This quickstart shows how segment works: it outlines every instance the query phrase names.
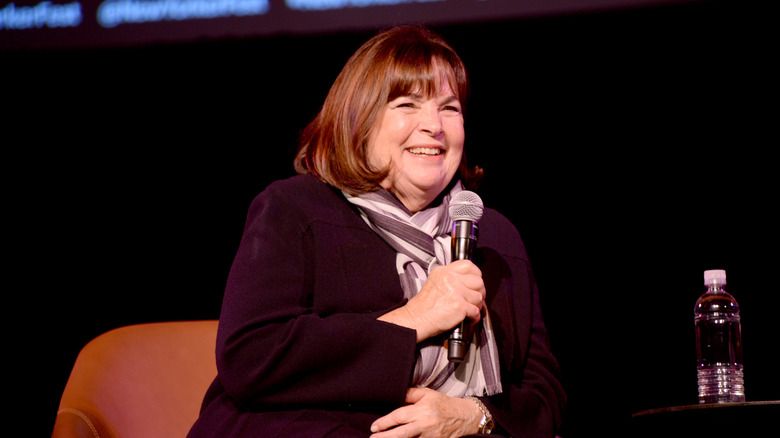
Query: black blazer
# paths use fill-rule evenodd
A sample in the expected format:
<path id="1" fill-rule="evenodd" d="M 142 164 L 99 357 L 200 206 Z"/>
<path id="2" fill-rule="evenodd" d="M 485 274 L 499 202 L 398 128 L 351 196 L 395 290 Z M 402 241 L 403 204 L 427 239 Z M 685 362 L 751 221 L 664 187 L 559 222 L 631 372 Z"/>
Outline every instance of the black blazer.
<path id="1" fill-rule="evenodd" d="M 368 436 L 371 422 L 403 404 L 415 362 L 416 332 L 375 318 L 406 303 L 395 268 L 395 251 L 370 229 L 340 192 L 308 175 L 271 183 L 252 203 L 240 245 L 227 282 L 217 340 L 218 375 L 204 399 L 201 415 L 189 437 Z M 514 226 L 496 211 L 487 208 L 480 222 L 480 234 L 474 261 L 482 270 L 488 294 L 487 300 L 500 352 L 503 394 L 483 399 L 504 434 L 515 437 L 551 437 L 560 423 L 566 395 L 561 387 L 557 362 L 550 352 L 538 299 L 538 293 L 522 241 Z"/>

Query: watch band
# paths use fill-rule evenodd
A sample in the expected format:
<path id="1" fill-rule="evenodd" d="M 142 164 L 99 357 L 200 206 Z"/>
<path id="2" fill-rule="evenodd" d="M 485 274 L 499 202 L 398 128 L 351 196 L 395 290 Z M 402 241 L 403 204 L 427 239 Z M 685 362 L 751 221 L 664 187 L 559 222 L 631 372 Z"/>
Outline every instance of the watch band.
<path id="1" fill-rule="evenodd" d="M 490 434 L 494 427 L 494 421 L 490 412 L 484 404 L 478 397 L 469 396 L 464 398 L 474 401 L 482 412 L 483 416 L 481 421 L 479 425 L 479 434 Z"/>

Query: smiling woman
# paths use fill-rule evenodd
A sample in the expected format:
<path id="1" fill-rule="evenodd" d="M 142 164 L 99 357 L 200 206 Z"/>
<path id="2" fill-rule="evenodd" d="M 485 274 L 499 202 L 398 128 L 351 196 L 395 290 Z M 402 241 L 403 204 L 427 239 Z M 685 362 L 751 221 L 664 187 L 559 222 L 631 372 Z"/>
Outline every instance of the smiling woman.
<path id="1" fill-rule="evenodd" d="M 464 153 L 464 107 L 469 88 L 465 68 L 453 49 L 438 36 L 421 27 L 398 27 L 381 32 L 362 46 L 347 62 L 331 89 L 319 114 L 303 132 L 295 164 L 300 175 L 271 184 L 253 201 L 224 295 L 219 325 L 216 354 L 219 374 L 205 397 L 201 413 L 188 438 L 241 438 L 275 436 L 338 437 L 397 437 L 408 436 L 448 438 L 479 434 L 551 438 L 560 426 L 565 397 L 556 360 L 549 348 L 536 286 L 522 241 L 512 223 L 497 211 L 485 208 L 473 260 L 452 260 L 452 218 L 448 210 L 452 199 L 480 172 L 467 166 Z M 449 361 L 448 335 L 463 324 L 467 352 L 461 360 Z"/>
<path id="2" fill-rule="evenodd" d="M 445 77 L 449 76 L 444 69 L 437 75 L 441 78 L 427 96 L 417 93 L 402 95 L 391 100 L 382 111 L 378 125 L 370 134 L 367 146 L 370 166 L 387 175 L 380 183 L 383 188 L 395 194 L 412 214 L 426 207 L 442 192 L 452 179 L 461 161 L 465 136 L 460 102 Z"/>
<path id="3" fill-rule="evenodd" d="M 332 185 L 352 194 L 374 190 L 379 183 L 387 177 L 389 161 L 377 163 L 367 159 L 370 137 L 377 131 L 389 112 L 407 115 L 406 120 L 423 115 L 421 104 L 423 99 L 431 101 L 444 119 L 459 121 L 462 138 L 463 113 L 469 92 L 469 84 L 465 67 L 453 49 L 439 38 L 434 45 L 418 45 L 415 36 L 389 32 L 375 38 L 372 44 L 363 46 L 350 58 L 332 87 L 318 116 L 304 131 L 296 163 L 298 173 L 311 173 Z M 464 154 L 459 155 L 458 166 L 468 185 L 479 177 L 482 170 L 468 167 Z M 427 140 L 420 144 L 405 144 L 404 147 L 415 146 L 444 147 L 440 139 L 434 139 L 432 144 Z"/>

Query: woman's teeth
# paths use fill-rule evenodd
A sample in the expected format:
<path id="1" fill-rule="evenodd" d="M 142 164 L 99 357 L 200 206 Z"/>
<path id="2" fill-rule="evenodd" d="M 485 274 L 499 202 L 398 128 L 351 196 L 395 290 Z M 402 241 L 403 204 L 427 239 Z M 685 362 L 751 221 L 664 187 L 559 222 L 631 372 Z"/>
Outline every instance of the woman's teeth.
<path id="1" fill-rule="evenodd" d="M 412 154 L 421 155 L 430 155 L 432 156 L 439 155 L 441 151 L 439 148 L 434 148 L 419 147 L 415 148 L 411 148 L 407 150 Z"/>

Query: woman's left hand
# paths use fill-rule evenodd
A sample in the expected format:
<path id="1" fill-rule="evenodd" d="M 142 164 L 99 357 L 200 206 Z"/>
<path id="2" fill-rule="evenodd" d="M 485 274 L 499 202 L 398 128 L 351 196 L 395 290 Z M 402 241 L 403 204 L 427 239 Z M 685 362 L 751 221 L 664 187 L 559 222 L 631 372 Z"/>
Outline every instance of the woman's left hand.
<path id="1" fill-rule="evenodd" d="M 410 388 L 407 392 L 406 399 L 407 405 L 397 409 L 378 419 L 371 425 L 372 438 L 408 438 L 413 437 L 430 438 L 457 437 L 477 433 L 479 424 L 483 413 L 473 401 L 466 399 L 450 397 L 431 389 L 425 388 Z"/>

